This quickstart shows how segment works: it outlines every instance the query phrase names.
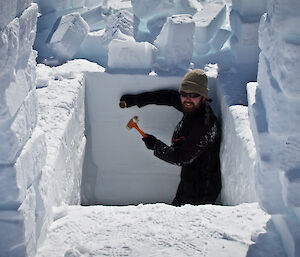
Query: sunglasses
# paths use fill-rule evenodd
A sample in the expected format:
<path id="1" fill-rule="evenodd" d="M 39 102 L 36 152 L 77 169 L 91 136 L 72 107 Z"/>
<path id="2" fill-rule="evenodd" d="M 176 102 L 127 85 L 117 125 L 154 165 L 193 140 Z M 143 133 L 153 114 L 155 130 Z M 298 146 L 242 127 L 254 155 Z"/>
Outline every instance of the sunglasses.
<path id="1" fill-rule="evenodd" d="M 183 91 L 181 91 L 180 94 L 183 98 L 184 97 L 195 98 L 200 97 L 200 94 L 194 93 L 187 93 Z"/>

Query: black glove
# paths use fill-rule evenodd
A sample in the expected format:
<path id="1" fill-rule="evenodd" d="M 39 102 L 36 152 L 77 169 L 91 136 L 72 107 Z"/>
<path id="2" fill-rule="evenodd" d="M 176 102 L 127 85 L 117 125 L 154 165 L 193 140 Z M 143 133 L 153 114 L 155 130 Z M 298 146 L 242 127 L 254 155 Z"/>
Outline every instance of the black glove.
<path id="1" fill-rule="evenodd" d="M 147 148 L 151 150 L 154 150 L 154 147 L 157 141 L 158 141 L 157 138 L 152 135 L 146 134 L 147 137 L 143 137 L 142 139 L 144 142 Z"/>
<path id="2" fill-rule="evenodd" d="M 119 103 L 120 108 L 132 107 L 132 106 L 136 105 L 135 102 L 135 95 L 131 95 L 128 94 L 124 95 L 120 98 L 120 105 Z"/>

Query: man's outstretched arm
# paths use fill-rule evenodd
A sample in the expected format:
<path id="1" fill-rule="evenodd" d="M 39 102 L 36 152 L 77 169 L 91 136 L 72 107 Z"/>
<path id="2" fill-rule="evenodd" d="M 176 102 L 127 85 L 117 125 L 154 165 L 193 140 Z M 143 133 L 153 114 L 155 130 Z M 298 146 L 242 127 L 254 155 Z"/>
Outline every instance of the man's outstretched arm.
<path id="1" fill-rule="evenodd" d="M 127 94 L 123 95 L 120 99 L 120 103 L 122 103 L 123 101 L 124 107 L 122 108 L 126 107 L 130 107 L 135 106 L 142 107 L 149 104 L 163 105 L 172 106 L 176 108 L 177 110 L 181 111 L 181 106 L 180 97 L 179 93 L 175 90 L 157 90 L 159 91 L 146 92 L 138 94 Z"/>

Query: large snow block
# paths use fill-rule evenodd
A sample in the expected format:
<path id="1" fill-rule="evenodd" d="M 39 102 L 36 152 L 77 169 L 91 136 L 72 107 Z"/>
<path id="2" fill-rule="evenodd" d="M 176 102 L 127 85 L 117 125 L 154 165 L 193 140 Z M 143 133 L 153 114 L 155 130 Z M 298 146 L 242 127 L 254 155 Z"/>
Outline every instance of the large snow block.
<path id="1" fill-rule="evenodd" d="M 37 121 L 37 106 L 38 106 L 36 93 L 33 89 L 28 95 L 23 103 L 19 109 L 14 116 L 5 121 L 0 123 L 1 127 L 0 136 L 1 145 L 0 146 L 0 164 L 13 164 L 15 161 L 18 154 L 22 149 L 31 135 L 36 125 Z"/>
<path id="2" fill-rule="evenodd" d="M 101 64 L 103 63 L 107 63 L 108 47 L 108 45 L 106 39 L 107 39 L 104 35 L 105 31 L 104 30 L 101 30 L 97 31 L 89 32 L 87 36 L 82 43 L 78 51 L 75 56 L 75 58 L 80 58 L 84 59 Z M 114 35 L 119 34 L 120 36 L 120 33 L 117 33 Z"/>
<path id="3" fill-rule="evenodd" d="M 87 35 L 89 30 L 89 26 L 80 15 L 79 13 L 73 13 L 60 17 L 62 18 L 58 19 L 52 30 L 47 41 L 49 46 L 58 59 L 71 59 L 75 55 L 79 48 L 81 43 Z"/>
<path id="4" fill-rule="evenodd" d="M 32 135 L 31 139 L 27 142 L 22 151 L 21 154 L 13 165 L 7 166 L 3 166 L 0 170 L 0 185 L 1 183 L 0 192 L 0 209 L 9 209 L 16 206 L 20 205 L 24 200 L 26 196 L 26 191 L 40 175 L 43 167 L 45 163 L 46 155 L 46 148 L 45 137 L 41 130 L 36 129 Z"/>
<path id="5" fill-rule="evenodd" d="M 50 84 L 46 87 L 38 89 L 39 105 L 40 114 L 39 118 L 38 127 L 43 130 L 46 136 L 47 150 L 48 151 L 45 168 L 41 177 L 39 193 L 44 200 L 44 206 L 59 206 L 63 202 L 69 204 L 79 204 L 80 194 L 80 182 L 82 169 L 78 163 L 80 159 L 76 153 L 77 150 L 82 154 L 84 150 L 84 140 L 83 138 L 85 125 L 84 86 L 83 75 L 75 75 L 71 70 L 66 74 L 60 74 L 58 66 L 58 71 L 54 72 Z M 57 75 L 61 79 L 54 80 Z M 45 215 L 49 218 L 49 212 Z M 46 207 L 46 212 L 50 211 Z M 56 94 L 59 90 L 60 94 Z"/>
<path id="6" fill-rule="evenodd" d="M 223 103 L 222 108 L 222 118 L 223 122 L 222 129 L 223 139 L 220 154 L 222 177 L 222 203 L 228 205 L 235 205 L 246 202 L 256 202 L 257 200 L 255 184 L 256 175 L 255 166 L 256 151 L 253 136 L 250 127 L 248 112 L 248 107 L 240 105 L 230 106 L 230 107 Z"/>
<path id="7" fill-rule="evenodd" d="M 175 67 L 183 69 L 187 69 L 190 64 L 193 52 L 193 38 L 195 30 L 195 24 L 193 20 L 191 15 L 172 15 L 174 16 L 168 17 L 167 21 L 163 27 L 161 32 L 156 39 L 153 44 L 158 48 L 158 55 L 162 57 L 163 60 L 160 68 L 164 68 L 164 64 L 168 67 Z"/>
<path id="8" fill-rule="evenodd" d="M 199 11 L 193 16 L 193 20 L 195 21 L 195 36 L 194 38 L 195 42 L 194 44 L 196 49 L 198 43 L 208 43 L 209 40 L 214 36 L 217 31 L 223 24 L 225 20 L 226 12 L 226 5 L 222 3 L 211 3 L 207 4 Z"/>
<path id="9" fill-rule="evenodd" d="M 240 15 L 245 16 L 253 16 L 260 17 L 265 11 L 266 13 L 266 0 L 254 0 L 250 1 L 246 0 L 232 0 L 232 9 L 240 13 Z"/>
<path id="10" fill-rule="evenodd" d="M 251 45 L 257 45 L 258 43 L 258 34 L 259 20 L 255 19 L 254 20 L 240 16 L 240 14 L 235 11 L 231 11 L 230 14 L 230 23 L 232 30 L 233 33 L 238 39 L 242 44 Z"/>
<path id="11" fill-rule="evenodd" d="M 1 0 L 0 3 L 0 28 L 1 30 L 5 28 L 16 16 L 17 12 L 17 0 Z"/>
<path id="12" fill-rule="evenodd" d="M 116 39 L 112 40 L 108 47 L 108 67 L 114 69 L 151 69 L 156 59 L 156 54 L 157 48 L 153 45 L 147 42 L 136 42 L 133 40 L 120 40 Z"/>

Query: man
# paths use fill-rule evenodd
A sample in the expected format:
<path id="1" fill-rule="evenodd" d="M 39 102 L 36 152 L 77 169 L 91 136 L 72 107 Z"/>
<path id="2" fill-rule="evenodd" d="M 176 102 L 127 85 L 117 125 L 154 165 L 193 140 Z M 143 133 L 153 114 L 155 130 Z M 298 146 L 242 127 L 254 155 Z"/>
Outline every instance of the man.
<path id="1" fill-rule="evenodd" d="M 175 198 L 171 204 L 178 206 L 185 204 L 194 204 L 192 205 L 215 203 L 221 188 L 221 181 L 219 155 L 220 141 L 220 129 L 216 118 L 208 104 L 208 78 L 202 69 L 197 69 L 187 73 L 184 77 L 178 92 L 174 90 L 162 90 L 151 92 L 147 92 L 135 95 L 123 95 L 120 100 L 120 107 L 130 107 L 136 105 L 140 107 L 150 104 L 165 105 L 173 106 L 184 114 L 182 119 L 177 125 L 172 138 L 172 143 L 170 147 L 152 135 L 147 134 L 143 140 L 147 148 L 153 151 L 155 156 L 169 163 L 181 166 L 181 180 L 179 184 Z"/>

